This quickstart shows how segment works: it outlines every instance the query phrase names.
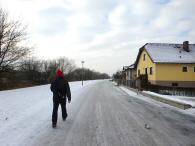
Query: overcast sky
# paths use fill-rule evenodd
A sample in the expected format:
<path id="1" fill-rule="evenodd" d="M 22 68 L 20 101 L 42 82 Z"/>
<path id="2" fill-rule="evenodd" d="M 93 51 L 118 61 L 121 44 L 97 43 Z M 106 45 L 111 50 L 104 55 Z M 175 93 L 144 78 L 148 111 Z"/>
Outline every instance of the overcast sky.
<path id="1" fill-rule="evenodd" d="M 71 59 L 74 59 L 77 65 L 81 66 L 80 60 L 84 60 L 85 62 L 84 66 L 101 72 L 105 72 L 111 74 L 126 65 L 134 63 L 138 51 L 140 47 L 149 42 L 153 42 L 182 43 L 185 39 L 195 44 L 195 0 L 0 0 L 0 7 L 8 11 L 11 18 L 14 19 L 21 20 L 23 24 L 28 25 L 29 39 L 29 43 L 35 47 L 34 53 L 33 55 L 39 58 L 49 59 L 56 58 L 60 56 L 65 56 Z"/>

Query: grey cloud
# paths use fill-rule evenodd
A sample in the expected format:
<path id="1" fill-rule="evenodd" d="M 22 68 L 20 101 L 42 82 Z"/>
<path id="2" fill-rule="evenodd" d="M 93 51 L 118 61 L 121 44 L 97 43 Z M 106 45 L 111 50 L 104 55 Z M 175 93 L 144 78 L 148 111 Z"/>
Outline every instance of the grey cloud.
<path id="1" fill-rule="evenodd" d="M 64 7 L 56 6 L 52 6 L 54 7 L 50 7 L 39 12 L 40 15 L 43 16 L 50 16 L 54 17 L 57 16 L 55 17 L 61 16 L 59 17 L 66 15 L 70 13 L 71 12 Z"/>
<path id="2" fill-rule="evenodd" d="M 39 32 L 44 35 L 56 35 L 65 33 L 67 26 L 67 18 L 70 14 L 70 12 L 66 9 L 64 7 L 54 6 L 55 7 L 50 7 L 39 12 L 40 16 L 40 23 Z"/>
<path id="3" fill-rule="evenodd" d="M 172 0 L 155 0 L 156 3 L 161 4 L 167 4 Z"/>

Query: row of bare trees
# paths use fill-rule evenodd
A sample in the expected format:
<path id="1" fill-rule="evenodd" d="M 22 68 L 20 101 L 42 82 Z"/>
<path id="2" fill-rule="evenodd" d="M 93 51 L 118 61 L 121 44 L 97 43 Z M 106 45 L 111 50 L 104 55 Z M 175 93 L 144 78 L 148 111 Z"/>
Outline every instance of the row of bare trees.
<path id="1" fill-rule="evenodd" d="M 34 85 L 47 84 L 51 82 L 52 80 L 56 78 L 56 72 L 59 68 L 63 70 L 65 77 L 68 81 L 78 81 L 82 80 L 82 75 L 84 80 L 106 79 L 108 79 L 109 75 L 102 73 L 96 72 L 96 71 L 85 68 L 79 68 L 75 65 L 74 61 L 69 59 L 65 57 L 61 57 L 61 58 L 50 60 L 39 60 L 34 58 L 28 59 L 22 61 L 17 63 L 17 67 L 10 69 L 5 70 L 7 71 L 1 71 L 0 74 L 1 74 L 0 81 L 1 81 L 0 86 L 0 90 L 14 88 L 30 86 Z M 84 75 L 81 74 L 83 73 Z"/>
<path id="2" fill-rule="evenodd" d="M 111 77 L 109 75 L 105 73 L 101 73 L 96 71 L 85 68 L 84 69 L 80 68 L 77 68 L 71 72 L 68 74 L 67 74 L 66 78 L 69 80 L 73 81 L 77 81 L 82 80 L 82 73 L 84 74 L 83 77 L 84 80 L 88 80 L 103 79 L 107 79 Z"/>
<path id="3" fill-rule="evenodd" d="M 19 73 L 24 74 L 26 74 L 23 76 L 27 77 L 25 79 L 40 83 L 46 83 L 51 80 L 55 77 L 56 71 L 58 68 L 62 69 L 65 75 L 69 74 L 70 73 L 75 69 L 76 69 L 76 66 L 73 60 L 71 60 L 65 57 L 59 57 L 61 58 L 50 60 L 40 60 L 33 58 L 28 59 L 21 62 L 17 69 Z"/>
<path id="4" fill-rule="evenodd" d="M 76 66 L 74 61 L 69 59 L 65 57 L 62 57 L 57 59 L 51 60 L 41 60 L 31 59 L 23 61 L 18 70 L 19 73 L 25 74 L 25 79 L 40 83 L 45 83 L 49 82 L 55 78 L 56 74 L 56 70 L 60 68 L 61 69 L 62 69 L 67 80 L 72 81 L 77 81 L 82 80 L 82 73 L 84 73 L 83 78 L 84 76 L 84 80 L 104 79 L 110 78 L 109 77 L 109 75 L 104 73 L 100 73 L 96 71 L 85 68 L 79 68 Z"/>

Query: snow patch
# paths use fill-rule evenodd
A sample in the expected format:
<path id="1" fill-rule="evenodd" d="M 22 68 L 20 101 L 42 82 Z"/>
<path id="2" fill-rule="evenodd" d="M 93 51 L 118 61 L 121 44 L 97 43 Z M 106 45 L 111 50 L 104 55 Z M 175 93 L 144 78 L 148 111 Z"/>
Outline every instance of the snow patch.
<path id="1" fill-rule="evenodd" d="M 52 97 L 52 93 L 50 90 L 50 84 L 46 85 L 31 87 L 4 91 L 0 91 L 0 146 L 8 145 L 13 146 L 19 146 L 28 145 L 33 138 L 38 137 L 42 130 L 51 128 L 51 122 L 52 104 L 53 106 Z M 70 82 L 70 87 L 72 94 L 72 100 L 71 107 L 74 108 L 75 98 L 79 98 L 79 94 L 85 89 L 89 87 L 88 85 L 92 85 L 102 80 L 97 80 L 95 81 L 84 81 L 84 86 L 82 86 L 81 82 Z M 70 105 L 68 103 L 67 108 L 70 108 Z"/>
<path id="2" fill-rule="evenodd" d="M 160 97 L 164 99 L 166 99 L 182 103 L 191 105 L 194 109 L 195 107 L 195 97 L 181 96 L 168 95 L 164 95 L 156 93 L 149 91 L 142 91 L 148 94 L 153 95 Z"/>
<path id="3" fill-rule="evenodd" d="M 154 105 L 162 108 L 163 109 L 164 107 L 169 108 L 173 110 L 181 112 L 181 113 L 195 117 L 195 108 L 190 108 L 185 110 L 174 107 L 164 103 L 160 102 L 148 97 L 144 96 L 128 89 L 124 87 L 120 86 L 119 88 L 121 89 L 128 94 L 128 95 L 133 97 L 144 101 Z M 192 103 L 190 104 L 194 106 L 194 103 L 193 102 L 188 102 L 189 103 L 187 104 Z M 189 99 L 194 98 L 192 97 L 187 97 L 186 100 Z M 181 96 L 180 99 L 183 98 L 185 98 L 185 96 Z M 152 93 L 150 94 L 155 95 L 157 94 L 152 92 Z M 148 93 L 148 91 L 143 91 L 146 92 Z M 182 101 L 183 103 L 183 100 Z"/>

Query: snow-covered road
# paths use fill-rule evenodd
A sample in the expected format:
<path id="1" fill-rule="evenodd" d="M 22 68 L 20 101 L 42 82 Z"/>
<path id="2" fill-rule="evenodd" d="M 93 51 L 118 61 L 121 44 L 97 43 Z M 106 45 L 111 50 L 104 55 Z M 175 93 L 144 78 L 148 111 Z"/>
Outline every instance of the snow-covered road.
<path id="1" fill-rule="evenodd" d="M 88 81 L 83 88 L 79 82 L 75 82 L 71 83 L 72 101 L 67 107 L 69 116 L 66 122 L 63 122 L 60 114 L 61 110 L 59 110 L 58 123 L 56 129 L 51 128 L 52 96 L 48 85 L 0 92 L 0 146 L 50 146 L 48 145 L 56 146 L 194 146 L 195 142 L 195 121 L 194 117 L 182 114 L 165 106 L 159 106 L 129 95 L 108 81 Z"/>

